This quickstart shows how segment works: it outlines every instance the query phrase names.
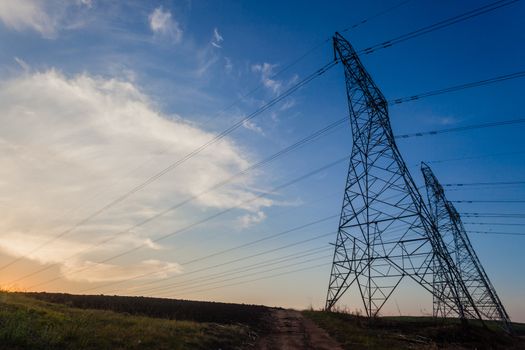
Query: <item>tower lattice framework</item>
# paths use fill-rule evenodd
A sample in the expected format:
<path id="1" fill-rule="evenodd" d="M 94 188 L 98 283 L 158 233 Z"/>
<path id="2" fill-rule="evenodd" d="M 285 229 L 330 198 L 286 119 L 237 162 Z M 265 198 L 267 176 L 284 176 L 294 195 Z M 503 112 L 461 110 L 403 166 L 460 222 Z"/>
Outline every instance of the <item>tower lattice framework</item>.
<path id="1" fill-rule="evenodd" d="M 441 299 L 442 303 L 460 317 L 474 309 L 464 307 L 466 297 L 469 305 L 473 303 L 448 251 L 434 224 L 429 218 L 429 213 L 396 145 L 388 115 L 387 101 L 363 66 L 356 52 L 348 41 L 336 32 L 333 40 L 335 57 L 342 63 L 344 69 L 353 144 L 335 247 L 325 308 L 329 311 L 352 285 L 357 286 L 367 315 L 371 317 L 376 316 L 403 279 L 408 278 L 416 282 L 429 292 Z M 434 290 L 434 270 L 441 273 L 450 297 L 444 298 Z M 480 318 L 476 313 L 468 316 Z"/>
<path id="2" fill-rule="evenodd" d="M 429 166 L 423 162 L 420 167 L 424 177 L 431 217 L 438 229 L 446 246 L 452 254 L 456 266 L 474 304 L 468 304 L 464 294 L 460 294 L 463 303 L 467 309 L 472 307 L 476 309 L 466 313 L 468 315 L 479 313 L 483 318 L 500 322 L 504 328 L 510 331 L 510 319 L 504 307 L 475 252 L 460 217 L 453 204 L 447 199 L 443 188 Z M 450 298 L 451 294 L 446 288 L 442 278 L 444 271 L 436 271 L 434 286 L 437 292 L 442 298 L 434 298 L 434 315 L 446 317 L 454 313 L 443 300 Z"/>

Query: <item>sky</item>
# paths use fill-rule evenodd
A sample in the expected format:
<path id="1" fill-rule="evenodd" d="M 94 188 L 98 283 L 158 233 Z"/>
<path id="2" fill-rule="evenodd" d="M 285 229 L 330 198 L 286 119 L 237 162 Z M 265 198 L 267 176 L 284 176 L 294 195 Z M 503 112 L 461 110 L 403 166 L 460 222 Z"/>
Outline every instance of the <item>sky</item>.
<path id="1" fill-rule="evenodd" d="M 323 307 L 326 293 L 348 162 L 352 144 L 349 122 L 260 167 L 244 170 L 348 114 L 342 65 L 334 67 L 183 162 L 178 161 L 334 59 L 330 39 L 334 32 L 360 25 L 343 33 L 356 49 L 362 49 L 478 7 L 491 1 L 367 1 L 316 2 L 172 1 L 19 0 L 0 2 L 0 209 L 0 285 L 5 289 L 139 295 L 261 304 L 300 308 Z M 525 54 L 525 4 L 517 3 L 360 57 L 365 66 L 388 100 L 524 70 Z M 505 126 L 397 140 L 398 146 L 417 185 L 424 185 L 418 163 L 426 160 L 443 184 L 525 181 L 524 124 Z M 524 237 L 484 232 L 523 233 L 525 185 L 445 186 L 449 200 L 508 201 L 500 203 L 456 203 L 459 213 L 517 214 L 514 218 L 484 217 L 463 219 L 477 254 L 513 321 L 525 321 Z M 521 104 L 524 82 L 521 78 L 391 106 L 390 117 L 395 135 L 522 118 Z M 432 295 L 406 281 L 398 289 L 381 314 L 432 314 Z M 357 311 L 363 306 L 356 292 L 350 290 L 340 302 L 341 307 Z"/>

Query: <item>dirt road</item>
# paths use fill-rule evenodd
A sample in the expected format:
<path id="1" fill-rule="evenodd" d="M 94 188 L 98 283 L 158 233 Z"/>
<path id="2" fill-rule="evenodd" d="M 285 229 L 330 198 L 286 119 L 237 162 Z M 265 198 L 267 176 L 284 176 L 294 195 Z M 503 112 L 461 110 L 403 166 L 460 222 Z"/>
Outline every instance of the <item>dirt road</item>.
<path id="1" fill-rule="evenodd" d="M 272 311 L 272 329 L 271 333 L 260 338 L 256 347 L 257 350 L 301 350 L 305 349 L 312 350 L 343 350 L 341 346 L 311 320 L 304 318 L 300 312 L 292 310 L 276 310 Z"/>

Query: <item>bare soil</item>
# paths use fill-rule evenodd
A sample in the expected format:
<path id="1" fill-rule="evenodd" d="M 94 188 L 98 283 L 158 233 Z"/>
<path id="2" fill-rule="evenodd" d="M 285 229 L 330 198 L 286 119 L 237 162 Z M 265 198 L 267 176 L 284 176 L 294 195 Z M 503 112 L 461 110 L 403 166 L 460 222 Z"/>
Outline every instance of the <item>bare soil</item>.
<path id="1" fill-rule="evenodd" d="M 302 350 L 306 349 L 325 350 L 343 350 L 343 348 L 322 329 L 315 324 L 312 320 L 304 318 L 300 312 L 293 310 L 274 309 L 271 313 L 269 321 L 270 325 L 269 332 L 261 337 L 258 341 L 255 347 L 256 350 Z"/>

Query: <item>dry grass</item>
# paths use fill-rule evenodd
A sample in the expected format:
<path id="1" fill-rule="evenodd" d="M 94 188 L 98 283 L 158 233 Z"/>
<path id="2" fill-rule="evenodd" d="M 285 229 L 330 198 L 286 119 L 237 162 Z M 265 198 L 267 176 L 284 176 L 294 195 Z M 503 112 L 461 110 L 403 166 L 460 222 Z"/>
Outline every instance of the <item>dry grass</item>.
<path id="1" fill-rule="evenodd" d="M 201 323 L 128 315 L 111 311 L 79 309 L 38 300 L 17 294 L 0 292 L 0 342 L 2 349 L 195 349 L 241 349 L 250 338 L 249 327 L 241 325 L 223 325 L 212 323 Z"/>

